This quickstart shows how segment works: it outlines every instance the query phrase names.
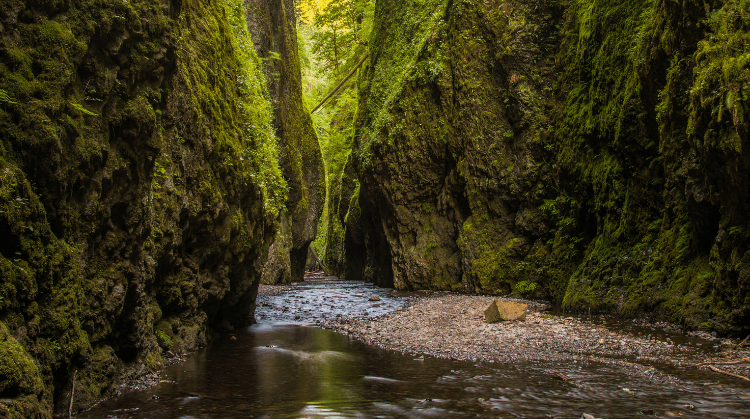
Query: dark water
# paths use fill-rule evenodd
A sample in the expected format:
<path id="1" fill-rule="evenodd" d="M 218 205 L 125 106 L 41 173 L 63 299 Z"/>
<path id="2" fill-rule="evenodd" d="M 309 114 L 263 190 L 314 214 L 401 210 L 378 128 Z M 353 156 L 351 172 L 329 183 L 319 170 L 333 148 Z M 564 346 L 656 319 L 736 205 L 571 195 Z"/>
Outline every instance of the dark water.
<path id="1" fill-rule="evenodd" d="M 580 418 L 584 412 L 601 418 L 666 417 L 706 418 L 711 417 L 750 417 L 750 386 L 693 370 L 687 375 L 676 376 L 672 383 L 629 377 L 616 367 L 597 363 L 554 365 L 539 363 L 521 363 L 509 365 L 467 363 L 395 353 L 364 345 L 345 336 L 303 324 L 328 316 L 334 316 L 344 313 L 374 315 L 396 308 L 404 303 L 403 297 L 361 284 L 339 281 L 315 281 L 283 295 L 262 298 L 258 314 L 259 324 L 230 337 L 219 340 L 184 363 L 170 367 L 162 376 L 165 382 L 148 391 L 128 393 L 79 416 L 89 418 L 499 418 Z M 569 381 L 556 380 L 553 376 L 557 371 L 568 375 Z M 380 302 L 367 301 L 375 293 L 382 297 Z"/>

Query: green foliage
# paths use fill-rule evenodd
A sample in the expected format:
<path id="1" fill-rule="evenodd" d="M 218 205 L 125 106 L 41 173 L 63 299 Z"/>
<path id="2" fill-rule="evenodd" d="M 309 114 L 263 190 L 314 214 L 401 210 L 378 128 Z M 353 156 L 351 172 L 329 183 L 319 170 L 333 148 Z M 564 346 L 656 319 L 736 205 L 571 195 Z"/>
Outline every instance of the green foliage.
<path id="1" fill-rule="evenodd" d="M 73 102 L 70 102 L 70 104 L 73 108 L 82 113 L 89 116 L 97 116 L 99 115 L 95 113 L 88 110 L 81 105 Z"/>
<path id="2" fill-rule="evenodd" d="M 0 89 L 0 103 L 6 103 L 13 104 L 17 103 L 5 90 Z"/>
<path id="3" fill-rule="evenodd" d="M 580 204 L 574 199 L 564 195 L 560 195 L 553 199 L 544 200 L 544 204 L 540 206 L 540 210 L 547 212 L 556 226 L 550 231 L 556 236 L 566 236 L 575 231 L 576 226 L 574 218 L 580 209 Z"/>
<path id="4" fill-rule="evenodd" d="M 424 47 L 430 34 L 434 32 L 440 20 L 445 14 L 446 0 L 421 0 L 412 2 L 392 1 L 382 1 L 377 3 L 375 9 L 375 19 L 369 42 L 370 51 L 378 51 L 378 71 L 374 72 L 370 67 L 365 86 L 367 92 L 364 96 L 366 111 L 362 113 L 358 124 L 362 124 L 357 134 L 361 137 L 356 150 L 363 169 L 369 165 L 373 142 L 376 141 L 381 131 L 394 120 L 388 111 L 407 81 L 406 77 L 420 52 Z"/>
<path id="5" fill-rule="evenodd" d="M 698 330 L 707 331 L 713 331 L 714 327 L 714 324 L 710 322 L 703 322 L 699 324 L 698 329 Z"/>
<path id="6" fill-rule="evenodd" d="M 301 39 L 299 46 L 301 57 L 309 57 L 309 66 L 303 65 L 304 102 L 309 109 L 319 103 L 339 82 L 365 51 L 363 40 L 371 27 L 373 2 L 359 0 L 351 1 L 330 2 L 328 9 L 317 15 L 312 25 L 300 24 L 298 32 Z M 332 269 L 336 269 L 335 260 L 342 260 L 344 228 L 339 214 L 339 205 L 349 205 L 340 202 L 341 180 L 347 159 L 351 152 L 354 133 L 354 121 L 358 105 L 357 82 L 353 79 L 312 116 L 322 154 L 326 177 L 326 200 L 325 209 L 318 226 L 318 235 L 313 245 L 320 258 Z M 337 54 L 338 66 L 332 59 L 330 53 L 334 48 Z M 345 48 L 344 41 L 349 43 Z"/>
<path id="7" fill-rule="evenodd" d="M 522 297 L 526 298 L 536 291 L 537 287 L 536 283 L 524 281 L 520 281 L 513 286 L 513 291 Z"/>
<path id="8" fill-rule="evenodd" d="M 371 28 L 372 16 L 375 1 L 370 0 L 332 0 L 314 19 L 314 24 L 319 30 L 314 33 L 312 51 L 319 60 L 320 66 L 316 69 L 320 73 L 331 73 L 337 76 L 345 74 L 358 60 L 363 53 Z"/>
<path id="9" fill-rule="evenodd" d="M 238 124 L 244 135 L 239 142 L 227 137 L 229 143 L 241 162 L 248 160 L 253 164 L 248 172 L 240 172 L 245 176 L 247 181 L 253 181 L 261 187 L 265 201 L 264 206 L 271 218 L 275 219 L 284 206 L 287 194 L 287 186 L 278 164 L 279 152 L 276 135 L 271 124 L 272 112 L 260 67 L 260 62 L 254 49 L 245 18 L 244 3 L 240 0 L 226 0 L 225 6 L 229 24 L 232 30 L 232 46 L 239 64 L 238 73 L 238 100 L 236 104 L 240 112 L 241 119 Z"/>
<path id="10" fill-rule="evenodd" d="M 264 76 L 250 40 L 242 1 L 184 2 L 177 9 L 168 1 L 83 0 L 75 2 L 3 2 L 0 14 L 24 16 L 2 24 L 14 37 L 4 37 L 0 68 L 0 226 L 6 246 L 0 258 L 0 322 L 14 335 L 25 337 L 16 344 L 0 336 L 0 353 L 11 347 L 13 366 L 4 371 L 16 387 L 2 393 L 14 398 L 13 404 L 0 403 L 0 417 L 22 400 L 38 399 L 21 417 L 44 417 L 66 392 L 53 386 L 70 382 L 72 372 L 78 371 L 75 403 L 109 386 L 123 368 L 111 346 L 143 357 L 133 360 L 157 369 L 160 356 L 146 351 L 165 336 L 149 327 L 161 317 L 160 304 L 181 318 L 172 340 L 193 348 L 202 343 L 208 321 L 203 304 L 240 297 L 253 283 L 252 264 L 286 198 L 286 188 L 278 164 L 278 152 Z M 198 286 L 187 265 L 203 265 L 202 278 L 231 276 L 237 280 L 207 289 Z M 202 234 L 200 230 L 211 232 L 199 239 L 200 245 L 186 254 L 182 245 Z M 127 279 L 128 265 L 137 260 L 147 261 Z M 132 294 L 132 288 L 143 286 L 144 293 Z M 16 371 L 26 377 L 19 382 Z"/>
<path id="11" fill-rule="evenodd" d="M 693 86 L 690 91 L 690 100 L 689 119 L 687 132 L 706 147 L 716 147 L 730 150 L 738 153 L 742 152 L 741 137 L 748 135 L 747 112 L 750 107 L 750 1 L 746 0 L 726 1 L 721 8 L 712 10 L 708 16 L 709 35 L 698 43 L 694 58 L 696 63 Z"/>
<path id="12" fill-rule="evenodd" d="M 750 1 L 744 0 L 709 2 L 654 0 L 578 0 L 555 2 L 400 2 L 385 0 L 377 2 L 369 49 L 373 54 L 360 83 L 360 102 L 354 147 L 362 188 L 363 216 L 371 202 L 386 202 L 387 211 L 372 210 L 365 218 L 394 217 L 364 235 L 378 248 L 383 230 L 394 254 L 427 255 L 420 250 L 434 242 L 435 232 L 425 228 L 423 203 L 435 200 L 408 197 L 408 191 L 445 180 L 444 195 L 452 188 L 463 190 L 451 196 L 465 205 L 454 226 L 460 237 L 438 240 L 440 250 L 457 245 L 465 265 L 453 274 L 474 291 L 530 292 L 551 297 L 570 309 L 613 311 L 631 316 L 647 312 L 693 328 L 709 320 L 720 330 L 747 334 L 750 267 L 747 208 L 746 175 L 747 102 L 750 97 Z M 441 168 L 453 169 L 461 181 L 457 187 Z M 401 264 L 401 278 L 420 270 Z M 492 159 L 484 160 L 484 150 L 491 150 Z M 529 52 L 539 45 L 542 55 Z M 437 288 L 437 278 L 426 285 Z"/>
<path id="13" fill-rule="evenodd" d="M 424 257 L 427 257 L 432 250 L 437 248 L 439 245 L 438 243 L 434 242 L 432 242 L 427 245 L 423 254 Z"/>

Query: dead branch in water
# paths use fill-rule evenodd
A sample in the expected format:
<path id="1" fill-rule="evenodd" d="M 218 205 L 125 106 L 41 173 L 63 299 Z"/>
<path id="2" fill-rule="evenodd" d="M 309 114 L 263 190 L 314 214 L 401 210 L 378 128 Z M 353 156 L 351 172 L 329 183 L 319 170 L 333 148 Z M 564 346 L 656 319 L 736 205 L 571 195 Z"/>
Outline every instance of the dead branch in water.
<path id="1" fill-rule="evenodd" d="M 75 387 L 75 382 L 76 378 L 77 370 L 74 370 L 74 373 L 72 379 L 72 386 L 69 405 L 68 416 L 69 419 L 72 418 L 72 411 L 74 395 Z"/>
<path id="2" fill-rule="evenodd" d="M 750 381 L 750 378 L 742 376 L 742 375 L 735 374 L 721 370 L 713 365 L 709 365 L 709 367 L 712 371 L 720 373 L 726 375 L 741 379 L 748 381 Z"/>
<path id="3" fill-rule="evenodd" d="M 696 364 L 693 365 L 697 367 L 708 365 L 733 365 L 746 363 L 750 363 L 750 358 L 742 358 L 741 360 L 729 361 L 725 361 L 721 362 L 717 361 L 708 361 Z"/>

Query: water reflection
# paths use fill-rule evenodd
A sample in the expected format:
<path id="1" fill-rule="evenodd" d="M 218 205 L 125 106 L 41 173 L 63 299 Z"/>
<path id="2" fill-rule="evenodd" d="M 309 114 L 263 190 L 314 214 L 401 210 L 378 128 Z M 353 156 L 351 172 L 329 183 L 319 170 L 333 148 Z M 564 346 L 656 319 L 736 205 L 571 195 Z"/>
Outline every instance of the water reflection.
<path id="1" fill-rule="evenodd" d="M 583 412 L 606 418 L 627 418 L 648 416 L 698 418 L 750 416 L 750 386 L 698 371 L 669 371 L 676 378 L 670 382 L 642 377 L 628 377 L 619 366 L 591 363 L 549 364 L 545 363 L 477 364 L 395 353 L 367 346 L 346 336 L 300 324 L 310 320 L 305 318 L 294 321 L 294 311 L 281 309 L 292 297 L 283 295 L 267 299 L 269 312 L 258 316 L 265 321 L 237 334 L 235 339 L 220 339 L 182 364 L 171 366 L 163 375 L 164 382 L 151 390 L 131 393 L 105 403 L 78 417 L 93 418 L 467 418 L 580 418 Z M 336 292 L 352 304 L 362 306 L 371 290 L 353 287 L 343 291 L 327 283 L 308 289 L 307 300 L 330 301 L 328 292 Z M 403 302 L 382 291 L 383 303 L 395 307 Z M 336 309 L 329 307 L 329 315 L 337 315 Z M 563 374 L 568 380 L 555 379 L 557 374 Z M 336 303 L 344 310 L 347 304 Z"/>

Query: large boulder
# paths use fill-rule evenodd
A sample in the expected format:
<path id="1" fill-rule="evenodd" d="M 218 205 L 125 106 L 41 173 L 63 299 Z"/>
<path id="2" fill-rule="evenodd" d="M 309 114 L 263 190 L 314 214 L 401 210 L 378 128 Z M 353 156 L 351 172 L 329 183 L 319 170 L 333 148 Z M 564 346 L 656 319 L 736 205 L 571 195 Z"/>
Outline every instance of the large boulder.
<path id="1" fill-rule="evenodd" d="M 520 303 L 502 301 L 496 298 L 491 305 L 484 312 L 487 323 L 496 323 L 502 321 L 513 321 L 517 320 L 521 321 L 525 320 L 528 305 Z"/>

